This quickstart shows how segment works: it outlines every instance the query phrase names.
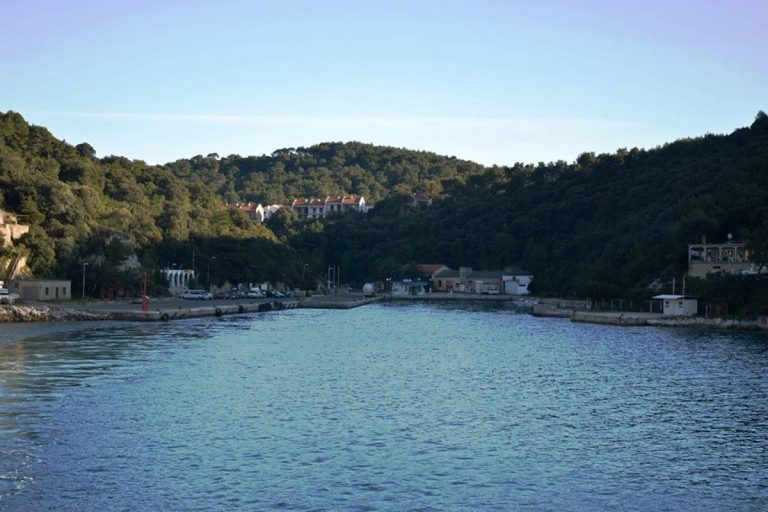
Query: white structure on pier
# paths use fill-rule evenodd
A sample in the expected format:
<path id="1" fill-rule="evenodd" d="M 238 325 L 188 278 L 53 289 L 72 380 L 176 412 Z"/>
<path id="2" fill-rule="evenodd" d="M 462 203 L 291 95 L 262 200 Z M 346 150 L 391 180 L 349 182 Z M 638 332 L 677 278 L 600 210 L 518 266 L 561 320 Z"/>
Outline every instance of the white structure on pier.
<path id="1" fill-rule="evenodd" d="M 683 295 L 669 294 L 663 294 L 652 297 L 653 299 L 662 301 L 663 309 L 663 315 L 668 316 L 696 316 L 698 312 L 698 300 L 693 297 Z"/>

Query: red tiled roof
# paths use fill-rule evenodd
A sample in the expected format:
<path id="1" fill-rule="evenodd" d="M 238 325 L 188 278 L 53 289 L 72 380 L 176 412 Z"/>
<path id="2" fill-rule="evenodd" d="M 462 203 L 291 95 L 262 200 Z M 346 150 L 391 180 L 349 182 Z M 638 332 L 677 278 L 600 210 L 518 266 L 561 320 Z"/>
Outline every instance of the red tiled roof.
<path id="1" fill-rule="evenodd" d="M 227 205 L 228 208 L 233 209 L 237 209 L 243 211 L 247 211 L 245 212 L 256 210 L 259 206 L 248 201 L 248 203 L 231 203 Z"/>
<path id="2" fill-rule="evenodd" d="M 443 264 L 419 264 L 415 267 L 421 272 L 427 274 L 431 274 L 440 269 L 447 266 Z"/>
<path id="3" fill-rule="evenodd" d="M 324 199 L 295 199 L 292 204 L 293 207 L 308 206 L 323 206 L 327 204 L 334 204 L 355 205 L 360 204 L 363 200 L 362 196 L 338 196 L 336 197 L 328 196 Z"/>

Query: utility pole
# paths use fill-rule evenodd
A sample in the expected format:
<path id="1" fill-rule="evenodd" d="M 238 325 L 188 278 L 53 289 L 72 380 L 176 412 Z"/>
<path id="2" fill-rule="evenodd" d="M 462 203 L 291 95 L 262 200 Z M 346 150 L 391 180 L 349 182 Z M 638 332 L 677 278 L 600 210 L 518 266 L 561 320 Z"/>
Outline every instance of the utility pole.
<path id="1" fill-rule="evenodd" d="M 149 303 L 148 304 L 147 287 L 147 274 L 145 271 L 142 275 L 141 288 L 141 296 L 142 294 L 141 303 L 141 308 L 144 312 L 148 311 L 148 307 Z"/>
<path id="2" fill-rule="evenodd" d="M 82 281 L 82 299 L 84 300 L 85 296 L 85 292 L 86 276 L 85 271 L 86 273 L 86 268 L 89 264 L 88 262 L 84 262 L 83 264 Z"/>

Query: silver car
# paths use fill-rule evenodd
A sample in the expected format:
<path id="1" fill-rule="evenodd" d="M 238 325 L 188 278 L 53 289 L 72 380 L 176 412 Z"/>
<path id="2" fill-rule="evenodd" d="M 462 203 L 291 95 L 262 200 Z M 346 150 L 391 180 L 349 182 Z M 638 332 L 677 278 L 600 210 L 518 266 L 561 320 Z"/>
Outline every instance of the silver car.
<path id="1" fill-rule="evenodd" d="M 182 293 L 181 298 L 188 300 L 212 300 L 213 298 L 212 294 L 204 290 L 200 289 L 194 289 L 190 290 L 187 290 Z"/>

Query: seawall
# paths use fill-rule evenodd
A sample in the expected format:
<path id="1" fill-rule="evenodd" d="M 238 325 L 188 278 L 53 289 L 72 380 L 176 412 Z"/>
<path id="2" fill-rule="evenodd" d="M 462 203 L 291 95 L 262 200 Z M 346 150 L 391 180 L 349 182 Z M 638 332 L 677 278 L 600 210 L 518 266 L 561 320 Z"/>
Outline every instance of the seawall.
<path id="1" fill-rule="evenodd" d="M 7 322 L 83 321 L 92 320 L 149 321 L 165 321 L 189 318 L 210 317 L 237 314 L 276 311 L 297 308 L 298 302 L 294 301 L 275 301 L 271 302 L 248 303 L 217 305 L 210 305 L 195 307 L 163 307 L 145 311 L 130 309 L 87 309 L 87 305 L 74 308 L 60 307 L 17 305 L 0 307 L 0 323 Z"/>

